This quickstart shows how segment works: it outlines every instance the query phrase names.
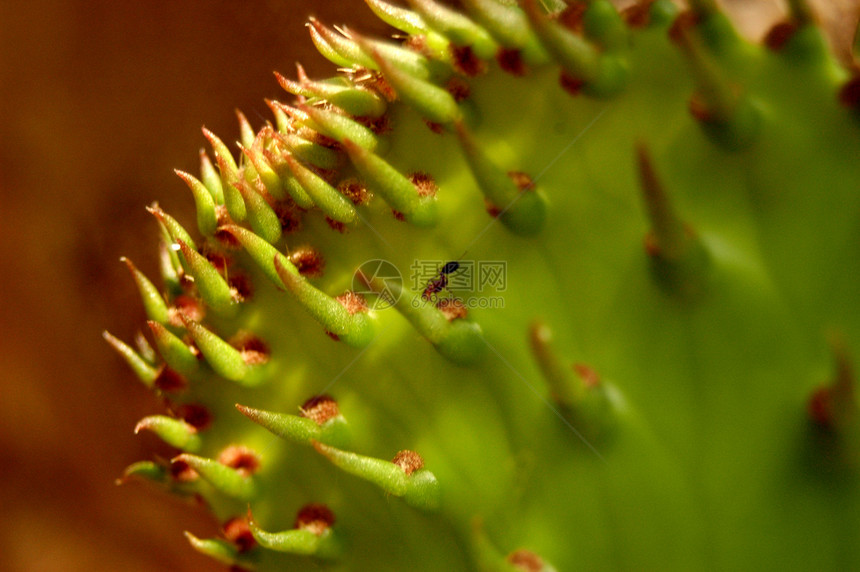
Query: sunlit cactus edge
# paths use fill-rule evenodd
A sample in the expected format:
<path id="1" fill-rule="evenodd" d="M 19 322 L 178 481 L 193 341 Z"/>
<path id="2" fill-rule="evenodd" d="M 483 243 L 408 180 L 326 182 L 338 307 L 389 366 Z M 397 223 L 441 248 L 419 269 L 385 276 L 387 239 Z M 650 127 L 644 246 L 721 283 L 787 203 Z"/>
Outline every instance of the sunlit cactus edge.
<path id="1" fill-rule="evenodd" d="M 124 257 L 148 318 L 134 341 L 103 336 L 163 405 L 133 429 L 154 433 L 174 451 L 171 458 L 152 457 L 129 466 L 118 481 L 143 480 L 209 508 L 223 530 L 216 538 L 185 532 L 191 547 L 236 570 L 478 570 L 482 571 L 848 569 L 860 567 L 859 434 L 854 365 L 860 342 L 860 73 L 835 58 L 809 7 L 801 0 L 789 1 L 789 15 L 758 43 L 746 41 L 711 0 L 695 0 L 683 11 L 668 0 L 641 1 L 619 12 L 610 2 L 463 0 L 457 10 L 430 0 L 409 0 L 405 6 L 366 0 L 368 7 L 402 34 L 384 39 L 311 18 L 308 29 L 318 51 L 340 69 L 330 79 L 310 78 L 303 69 L 274 78 L 285 90 L 283 101 L 267 101 L 272 118 L 255 127 L 239 112 L 240 142 L 223 141 L 204 127 L 199 173 L 176 172 L 196 204 L 196 220 L 177 220 L 153 202 L 151 234 L 159 240 L 161 268 L 140 268 Z"/>

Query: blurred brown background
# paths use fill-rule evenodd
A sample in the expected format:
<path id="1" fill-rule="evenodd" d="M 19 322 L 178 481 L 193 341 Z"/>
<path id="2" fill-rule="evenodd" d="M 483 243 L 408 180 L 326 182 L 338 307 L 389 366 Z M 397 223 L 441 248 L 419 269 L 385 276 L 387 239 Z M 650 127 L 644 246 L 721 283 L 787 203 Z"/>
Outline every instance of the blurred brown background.
<path id="1" fill-rule="evenodd" d="M 184 528 L 209 537 L 217 527 L 196 510 L 138 483 L 117 487 L 112 483 L 128 463 L 149 457 L 153 439 L 131 434 L 136 420 L 161 409 L 100 338 L 102 328 L 130 341 L 144 319 L 131 279 L 118 257 L 126 254 L 151 276 L 157 276 L 155 250 L 156 227 L 143 206 L 156 199 L 180 216 L 194 205 L 173 167 L 197 173 L 203 123 L 229 142 L 239 135 L 233 110 L 240 107 L 257 127 L 271 115 L 262 98 L 284 96 L 271 73 L 276 69 L 292 76 L 297 59 L 318 74 L 330 74 L 331 66 L 314 51 L 303 22 L 310 12 L 331 23 L 361 20 L 366 28 L 384 32 L 361 1 L 321 3 L 287 0 L 194 0 L 130 2 L 111 0 L 38 0 L 27 2 L 0 2 L 0 313 L 0 569 L 17 571 L 170 570 L 224 569 L 191 551 L 181 533 Z"/>
<path id="2" fill-rule="evenodd" d="M 151 276 L 156 275 L 154 223 L 142 207 L 156 199 L 184 220 L 193 205 L 184 184 L 172 174 L 173 167 L 196 172 L 203 123 L 228 142 L 239 135 L 232 109 L 241 108 L 256 127 L 270 116 L 263 97 L 283 97 L 271 73 L 276 69 L 290 75 L 300 59 L 312 75 L 329 74 L 332 66 L 315 53 L 303 24 L 310 12 L 330 23 L 350 22 L 377 33 L 386 33 L 361 0 L 325 3 L 296 0 L 189 0 L 133 2 L 110 0 L 33 0 L 29 2 L 0 2 L 0 355 L 0 568 L 11 571 L 176 570 L 220 569 L 191 551 L 181 533 L 185 528 L 206 537 L 218 529 L 204 514 L 138 483 L 116 488 L 113 482 L 127 464 L 147 457 L 154 441 L 131 433 L 136 421 L 159 407 L 100 338 L 104 328 L 129 341 L 144 319 L 132 281 L 117 258 L 127 255 Z M 837 41 L 845 51 L 856 21 L 857 0 L 822 0 L 822 19 L 836 27 Z M 780 13 L 779 2 L 733 2 L 745 15 L 744 30 L 753 36 L 761 33 L 763 22 Z"/>

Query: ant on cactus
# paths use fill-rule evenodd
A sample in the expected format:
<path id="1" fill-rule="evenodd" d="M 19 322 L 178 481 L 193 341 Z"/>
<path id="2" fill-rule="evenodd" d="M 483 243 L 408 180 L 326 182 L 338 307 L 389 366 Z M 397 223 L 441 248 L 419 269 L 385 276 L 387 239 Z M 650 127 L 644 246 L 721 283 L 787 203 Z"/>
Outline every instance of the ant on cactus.
<path id="1" fill-rule="evenodd" d="M 456 272 L 461 267 L 458 261 L 450 261 L 445 264 L 435 276 L 429 280 L 421 296 L 423 300 L 428 301 L 434 300 L 437 294 L 447 287 L 450 275 Z"/>

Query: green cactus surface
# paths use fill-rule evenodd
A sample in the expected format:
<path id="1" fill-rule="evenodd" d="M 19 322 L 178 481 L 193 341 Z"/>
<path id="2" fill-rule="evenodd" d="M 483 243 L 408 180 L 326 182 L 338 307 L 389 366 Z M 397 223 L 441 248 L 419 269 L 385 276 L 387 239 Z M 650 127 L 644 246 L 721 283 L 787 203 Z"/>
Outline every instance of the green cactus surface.
<path id="1" fill-rule="evenodd" d="M 153 432 L 176 451 L 174 458 L 136 462 L 120 480 L 142 478 L 174 493 L 204 502 L 223 526 L 223 536 L 203 539 L 186 532 L 193 548 L 239 570 L 843 570 L 860 568 L 860 440 L 853 366 L 860 344 L 860 75 L 839 65 L 803 1 L 790 2 L 790 16 L 759 44 L 743 39 L 711 0 L 695 0 L 685 12 L 666 0 L 644 1 L 620 12 L 608 2 L 464 0 L 456 10 L 429 0 L 411 0 L 404 6 L 365 0 L 377 16 L 403 32 L 393 40 L 311 19 L 308 28 L 318 50 L 339 68 L 329 79 L 277 74 L 286 97 L 268 102 L 273 117 L 253 127 L 241 113 L 238 145 L 203 129 L 209 145 L 197 174 L 178 172 L 196 202 L 197 220 L 176 220 L 154 203 L 149 209 L 160 232 L 161 272 L 127 263 L 148 317 L 145 335 L 130 343 L 104 336 L 165 406 L 134 429 Z"/>

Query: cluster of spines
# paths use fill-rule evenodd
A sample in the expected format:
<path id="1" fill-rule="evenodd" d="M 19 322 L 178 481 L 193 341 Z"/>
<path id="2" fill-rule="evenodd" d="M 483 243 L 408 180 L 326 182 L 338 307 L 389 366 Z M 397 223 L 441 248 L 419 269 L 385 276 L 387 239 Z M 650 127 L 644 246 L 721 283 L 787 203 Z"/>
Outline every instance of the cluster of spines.
<path id="1" fill-rule="evenodd" d="M 547 216 L 547 199 L 527 174 L 503 169 L 483 151 L 470 126 L 471 116 L 461 102 L 469 97 L 469 79 L 484 72 L 493 59 L 503 71 L 519 76 L 546 64 L 560 67 L 560 84 L 572 94 L 607 99 L 624 90 L 628 73 L 629 27 L 673 24 L 669 34 L 687 55 L 697 87 L 690 100 L 690 112 L 713 142 L 731 152 L 754 144 L 761 119 L 757 106 L 727 74 L 724 63 L 741 57 L 741 42 L 711 0 L 692 1 L 690 12 L 678 16 L 670 1 L 642 2 L 620 15 L 609 2 L 598 0 L 547 13 L 535 0 L 524 0 L 519 8 L 491 0 L 465 0 L 469 17 L 428 0 L 409 0 L 410 10 L 377 0 L 366 0 L 377 16 L 410 36 L 404 46 L 368 38 L 346 29 L 334 30 L 312 18 L 308 30 L 321 54 L 348 71 L 334 80 L 312 81 L 299 65 L 296 81 L 277 75 L 280 86 L 296 97 L 295 106 L 269 100 L 276 121 L 255 132 L 240 112 L 240 161 L 218 137 L 204 128 L 215 162 L 202 150 L 200 177 L 176 171 L 192 192 L 202 244 L 156 204 L 149 208 L 162 232 L 162 292 L 128 260 L 124 259 L 140 292 L 155 348 L 139 335 L 136 349 L 105 333 L 105 337 L 146 385 L 166 394 L 183 388 L 201 367 L 201 359 L 216 375 L 246 386 L 264 382 L 267 350 L 260 340 L 226 341 L 203 323 L 207 312 L 224 319 L 236 317 L 249 291 L 240 274 L 228 279 L 232 248 L 241 247 L 278 288 L 290 292 L 333 338 L 363 348 L 376 336 L 373 314 L 356 293 L 335 297 L 319 290 L 309 279 L 315 275 L 277 247 L 308 211 L 318 211 L 334 229 L 343 230 L 361 220 L 361 208 L 370 194 L 381 197 L 395 217 L 422 228 L 437 223 L 437 193 L 420 186 L 385 159 L 388 106 L 398 99 L 418 112 L 433 132 L 453 132 L 490 213 L 516 235 L 532 236 L 541 233 Z M 437 483 L 415 452 L 402 452 L 389 462 L 350 452 L 347 426 L 339 413 L 325 419 L 268 412 L 237 405 L 242 414 L 276 434 L 313 447 L 339 468 L 367 479 L 421 509 L 437 506 Z M 674 211 L 644 142 L 635 148 L 645 210 L 652 227 L 644 242 L 657 280 L 669 295 L 690 298 L 706 288 L 708 255 L 695 233 Z M 166 443 L 182 451 L 168 467 L 147 461 L 130 466 L 126 475 L 141 475 L 195 491 L 187 482 L 202 478 L 223 494 L 246 502 L 256 497 L 257 456 L 250 450 L 227 448 L 217 460 L 198 456 L 204 423 L 175 416 L 149 416 L 134 429 L 153 431 Z M 550 396 L 565 414 L 600 434 L 611 424 L 611 403 L 597 373 L 584 364 L 565 365 L 551 346 L 549 327 L 535 322 L 530 333 L 532 353 L 548 383 Z M 310 504 L 313 517 L 299 518 L 296 530 L 267 533 L 249 516 L 229 543 L 188 537 L 195 548 L 227 563 L 250 564 L 242 554 L 256 543 L 272 549 L 334 558 L 340 549 L 330 532 L 335 519 L 326 507 Z M 479 326 L 444 308 L 415 304 L 419 294 L 398 290 L 396 308 L 445 358 L 462 365 L 477 361 L 484 347 Z M 814 422 L 828 430 L 839 430 L 855 418 L 852 376 L 845 353 L 837 351 L 837 380 L 814 393 L 808 409 Z M 767 45 L 799 59 L 815 59 L 823 44 L 802 1 L 791 2 L 791 17 L 768 36 Z M 858 106 L 856 79 L 846 82 L 839 95 L 845 105 Z M 533 554 L 520 566 L 512 554 L 505 559 L 517 569 L 552 569 Z M 362 276 L 370 290 L 382 293 L 398 286 Z M 476 526 L 478 552 L 486 540 Z M 316 397 L 313 407 L 334 402 Z M 347 186 L 358 184 L 360 192 L 347 192 Z"/>

